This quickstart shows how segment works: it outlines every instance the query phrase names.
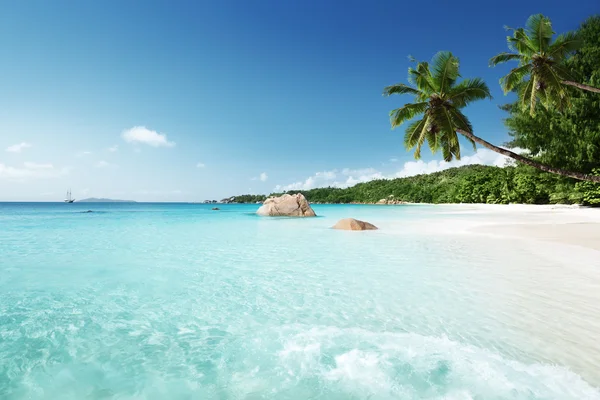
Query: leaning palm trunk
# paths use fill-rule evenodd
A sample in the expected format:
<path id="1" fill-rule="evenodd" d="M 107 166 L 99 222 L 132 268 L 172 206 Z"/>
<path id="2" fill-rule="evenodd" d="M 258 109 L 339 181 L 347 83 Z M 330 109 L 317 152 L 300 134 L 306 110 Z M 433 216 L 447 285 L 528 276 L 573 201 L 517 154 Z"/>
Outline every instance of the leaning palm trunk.
<path id="1" fill-rule="evenodd" d="M 580 180 L 600 183 L 600 176 L 596 176 L 582 173 L 574 172 L 548 166 L 525 157 L 506 149 L 494 145 L 480 138 L 465 130 L 457 129 L 457 132 L 465 136 L 471 140 L 493 151 L 543 171 Z"/>
<path id="2" fill-rule="evenodd" d="M 600 93 L 600 88 L 598 88 L 591 86 L 571 81 L 562 80 L 562 84 L 571 86 L 576 87 L 580 89 L 596 93 Z"/>

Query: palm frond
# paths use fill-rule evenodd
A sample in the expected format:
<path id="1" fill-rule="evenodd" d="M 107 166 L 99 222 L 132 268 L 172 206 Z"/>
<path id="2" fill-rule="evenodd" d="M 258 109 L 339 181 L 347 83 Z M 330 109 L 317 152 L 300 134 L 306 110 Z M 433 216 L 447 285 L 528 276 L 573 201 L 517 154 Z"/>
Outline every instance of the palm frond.
<path id="1" fill-rule="evenodd" d="M 428 106 L 428 102 L 422 102 L 418 103 L 406 103 L 403 107 L 390 111 L 390 117 L 392 128 L 396 128 L 405 122 L 424 112 Z"/>
<path id="2" fill-rule="evenodd" d="M 439 145 L 442 149 L 443 154 L 448 154 L 452 157 L 458 154 L 458 159 L 460 159 L 460 149 L 456 149 L 459 145 L 458 141 L 453 141 L 452 136 L 456 134 L 456 128 L 451 114 L 447 107 L 441 106 L 432 110 L 431 119 L 432 117 L 432 123 L 435 127 L 436 133 L 439 141 Z"/>
<path id="3" fill-rule="evenodd" d="M 531 72 L 532 67 L 531 64 L 526 64 L 524 65 L 513 69 L 505 76 L 500 79 L 500 83 L 503 90 L 505 94 L 515 89 L 517 85 L 525 79 Z"/>
<path id="4" fill-rule="evenodd" d="M 393 94 L 408 94 L 419 95 L 420 91 L 408 85 L 402 83 L 398 83 L 398 84 L 391 85 L 384 88 L 383 95 L 385 96 L 389 96 Z"/>
<path id="5" fill-rule="evenodd" d="M 526 32 L 531 41 L 531 43 L 537 52 L 546 52 L 550 45 L 554 33 L 552 27 L 551 21 L 546 17 L 541 14 L 534 14 L 529 17 L 526 23 Z"/>
<path id="6" fill-rule="evenodd" d="M 459 110 L 454 108 L 454 109 L 449 110 L 452 117 L 455 128 L 458 129 L 473 133 L 473 128 L 471 123 L 467 117 Z"/>
<path id="7" fill-rule="evenodd" d="M 523 28 L 513 29 L 513 36 L 507 37 L 508 48 L 514 51 L 525 57 L 531 57 L 536 51 L 529 37 Z"/>
<path id="8" fill-rule="evenodd" d="M 488 85 L 480 78 L 471 78 L 464 80 L 450 90 L 448 94 L 448 101 L 452 102 L 452 104 L 459 108 L 465 107 L 465 106 L 474 101 L 487 98 L 491 99 L 492 97 Z"/>
<path id="9" fill-rule="evenodd" d="M 489 60 L 489 66 L 492 67 L 497 65 L 503 63 L 514 60 L 520 60 L 522 59 L 522 55 L 514 53 L 509 53 L 505 52 L 497 55 L 493 57 Z"/>
<path id="10" fill-rule="evenodd" d="M 439 51 L 434 57 L 432 61 L 433 71 L 432 80 L 435 85 L 436 90 L 441 93 L 446 92 L 451 87 L 452 87 L 459 75 L 459 62 L 458 58 L 454 57 L 451 52 L 445 51 Z"/>
<path id="11" fill-rule="evenodd" d="M 559 35 L 554 42 L 550 46 L 548 50 L 548 55 L 553 58 L 555 62 L 560 62 L 564 59 L 569 55 L 573 53 L 580 48 L 582 43 L 578 36 L 576 32 L 570 32 Z"/>
<path id="12" fill-rule="evenodd" d="M 446 136 L 442 136 L 440 142 L 440 147 L 442 151 L 442 154 L 444 161 L 448 162 L 452 161 L 453 157 L 453 153 L 450 147 L 450 142 L 449 144 L 448 139 Z"/>
<path id="13" fill-rule="evenodd" d="M 435 154 L 440 148 L 439 137 L 436 133 L 432 131 L 428 131 L 426 134 L 426 139 L 427 141 L 432 154 Z"/>
<path id="14" fill-rule="evenodd" d="M 519 97 L 519 103 L 522 109 L 526 110 L 530 107 L 531 91 L 532 91 L 533 79 L 528 79 L 530 80 L 525 81 L 518 85 L 517 90 Z"/>
<path id="15" fill-rule="evenodd" d="M 422 134 L 427 122 L 427 117 L 420 120 L 414 121 L 408 126 L 405 132 L 404 139 L 404 145 L 407 150 L 411 150 L 417 146 L 419 142 L 421 134 Z M 420 147 L 418 153 L 415 150 L 415 159 L 420 159 Z"/>
<path id="16" fill-rule="evenodd" d="M 544 65 L 538 69 L 538 75 L 541 80 L 542 79 L 546 87 L 544 91 L 547 98 L 544 104 L 547 109 L 553 103 L 561 112 L 566 106 L 570 105 L 570 96 L 566 86 L 561 83 L 565 79 L 559 75 L 555 67 L 555 66 Z"/>
<path id="17" fill-rule="evenodd" d="M 435 92 L 436 90 L 435 86 L 432 79 L 430 70 L 427 62 L 419 62 L 415 68 L 409 68 L 409 81 L 415 84 L 418 89 L 422 92 L 429 94 Z"/>

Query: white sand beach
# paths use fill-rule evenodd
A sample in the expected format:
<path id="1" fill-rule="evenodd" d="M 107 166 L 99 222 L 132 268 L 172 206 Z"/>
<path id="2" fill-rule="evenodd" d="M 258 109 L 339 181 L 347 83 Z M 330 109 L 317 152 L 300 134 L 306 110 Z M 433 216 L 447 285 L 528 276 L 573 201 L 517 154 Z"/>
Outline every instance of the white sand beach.
<path id="1" fill-rule="evenodd" d="M 468 228 L 470 232 L 503 237 L 509 237 L 530 240 L 547 241 L 569 245 L 578 246 L 600 251 L 600 209 L 596 209 L 583 207 L 554 205 L 550 206 L 530 205 L 460 205 L 456 207 L 467 213 L 475 213 L 482 212 L 489 213 L 490 218 L 485 221 L 481 221 L 475 226 Z"/>

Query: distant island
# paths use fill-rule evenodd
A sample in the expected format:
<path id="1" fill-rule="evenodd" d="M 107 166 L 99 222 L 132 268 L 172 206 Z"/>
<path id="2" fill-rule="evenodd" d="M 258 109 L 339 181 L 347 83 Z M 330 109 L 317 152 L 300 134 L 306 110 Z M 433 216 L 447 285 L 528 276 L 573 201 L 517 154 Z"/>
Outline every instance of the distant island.
<path id="1" fill-rule="evenodd" d="M 87 199 L 78 200 L 77 202 L 102 203 L 136 203 L 136 201 L 130 200 L 109 199 L 105 198 L 85 198 Z"/>

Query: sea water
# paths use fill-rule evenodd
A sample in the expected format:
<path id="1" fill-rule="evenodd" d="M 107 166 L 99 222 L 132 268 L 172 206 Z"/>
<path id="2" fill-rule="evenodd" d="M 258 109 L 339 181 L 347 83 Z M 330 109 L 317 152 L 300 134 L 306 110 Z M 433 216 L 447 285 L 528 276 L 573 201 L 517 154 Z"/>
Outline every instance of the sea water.
<path id="1" fill-rule="evenodd" d="M 72 204 L 0 203 L 0 399 L 600 399 L 599 311 L 600 273 L 590 267 L 590 258 L 552 257 L 553 246 L 453 232 L 453 226 L 469 217 L 428 206 L 314 206 L 319 218 L 303 219 L 256 217 L 256 205 L 219 205 L 221 211 L 212 211 L 213 204 Z M 328 228 L 342 217 L 364 218 L 384 228 L 373 232 L 334 231 Z"/>

